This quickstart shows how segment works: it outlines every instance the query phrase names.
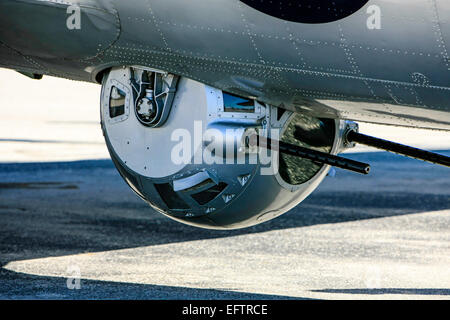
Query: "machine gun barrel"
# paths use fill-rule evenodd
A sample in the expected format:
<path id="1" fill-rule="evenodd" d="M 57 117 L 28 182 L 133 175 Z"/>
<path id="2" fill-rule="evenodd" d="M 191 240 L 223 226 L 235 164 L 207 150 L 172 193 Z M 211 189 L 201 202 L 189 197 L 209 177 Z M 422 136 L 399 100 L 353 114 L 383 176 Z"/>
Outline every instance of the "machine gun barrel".
<path id="1" fill-rule="evenodd" d="M 370 170 L 370 165 L 368 164 L 345 158 L 314 150 L 278 141 L 263 137 L 256 136 L 251 138 L 252 144 L 255 138 L 258 146 L 272 150 L 310 160 L 318 163 L 325 164 L 363 174 L 369 174 Z"/>
<path id="2" fill-rule="evenodd" d="M 399 154 L 405 156 L 445 166 L 450 167 L 450 157 L 435 153 L 411 147 L 389 141 L 377 138 L 359 133 L 353 130 L 349 130 L 346 136 L 347 142 L 353 142 L 362 144 L 380 149 Z"/>

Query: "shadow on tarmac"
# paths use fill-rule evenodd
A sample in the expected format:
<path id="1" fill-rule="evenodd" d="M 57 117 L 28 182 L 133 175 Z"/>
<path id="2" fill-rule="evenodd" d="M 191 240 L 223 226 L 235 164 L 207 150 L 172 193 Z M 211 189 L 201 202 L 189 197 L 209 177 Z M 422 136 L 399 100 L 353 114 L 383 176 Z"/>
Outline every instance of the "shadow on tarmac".
<path id="1" fill-rule="evenodd" d="M 375 179 L 392 178 L 392 168 L 397 168 L 398 175 L 413 174 L 414 181 L 399 181 L 397 191 L 384 192 L 371 187 L 370 181 L 362 186 L 358 182 L 368 178 L 338 170 L 338 177 L 333 179 L 330 187 L 320 188 L 299 206 L 279 218 L 255 227 L 234 231 L 215 231 L 199 229 L 177 223 L 155 212 L 133 194 L 119 176 L 110 160 L 51 163 L 0 164 L 0 265 L 4 266 L 10 261 L 25 260 L 45 257 L 104 251 L 233 236 L 317 225 L 449 209 L 450 197 L 448 185 L 441 193 L 430 192 L 420 187 L 421 183 L 430 177 L 449 176 L 449 169 L 425 164 L 421 162 L 381 153 L 351 155 L 353 159 L 365 161 L 369 158 L 377 164 L 379 176 Z M 83 280 L 87 290 L 68 292 L 65 286 L 65 278 L 40 277 L 11 272 L 2 268 L 0 272 L 1 279 L 0 298 L 84 299 L 100 297 L 105 299 L 122 298 L 143 298 L 162 299 L 175 296 L 180 299 L 203 299 L 213 296 L 219 299 L 278 299 L 287 297 L 270 296 L 247 293 L 237 293 L 225 290 L 211 290 Z M 430 294 L 449 295 L 449 289 L 326 289 L 317 292 L 360 294 Z M 402 184 L 418 184 L 417 192 L 402 192 Z M 26 289 L 14 285 L 21 279 L 27 282 Z M 101 297 L 94 292 L 101 286 Z M 344 186 L 339 186 L 339 178 L 346 182 Z M 62 293 L 54 292 L 54 288 L 59 286 Z"/>

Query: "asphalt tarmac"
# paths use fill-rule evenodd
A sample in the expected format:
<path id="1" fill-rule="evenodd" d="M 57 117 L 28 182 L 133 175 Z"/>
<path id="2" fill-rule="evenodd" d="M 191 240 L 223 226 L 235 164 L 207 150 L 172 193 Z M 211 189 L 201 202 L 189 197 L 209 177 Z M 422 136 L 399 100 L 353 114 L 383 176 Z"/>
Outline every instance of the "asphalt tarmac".
<path id="1" fill-rule="evenodd" d="M 338 170 L 335 178 L 328 177 L 314 194 L 292 211 L 273 221 L 253 228 L 230 232 L 220 232 L 197 229 L 179 224 L 155 212 L 133 194 L 119 176 L 108 157 L 99 124 L 99 104 L 100 86 L 49 77 L 36 81 L 13 71 L 0 69 L 0 225 L 0 299 L 309 299 L 405 299 L 450 298 L 450 169 L 427 164 L 384 153 L 373 153 L 373 149 L 358 146 L 345 156 L 373 164 L 370 176 L 363 176 Z M 450 134 L 446 132 L 399 128 L 360 123 L 360 132 L 430 150 L 450 150 Z"/>
<path id="2" fill-rule="evenodd" d="M 256 227 L 232 232 L 203 230 L 181 225 L 155 212 L 133 194 L 122 180 L 109 160 L 39 163 L 0 163 L 0 299 L 290 299 L 450 299 L 450 169 L 383 153 L 359 153 L 345 156 L 371 163 L 373 170 L 369 177 L 338 170 L 335 177 L 328 177 L 315 193 L 300 205 L 280 218 Z M 450 156 L 450 151 L 441 152 Z"/>

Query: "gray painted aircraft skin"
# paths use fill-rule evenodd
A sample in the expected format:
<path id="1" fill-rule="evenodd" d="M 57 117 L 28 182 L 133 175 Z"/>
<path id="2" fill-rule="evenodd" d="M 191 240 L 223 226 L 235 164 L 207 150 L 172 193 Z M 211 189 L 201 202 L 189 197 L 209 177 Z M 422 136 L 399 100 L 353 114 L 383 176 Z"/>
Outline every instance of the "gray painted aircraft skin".
<path id="1" fill-rule="evenodd" d="M 25 72 L 49 75 L 84 81 L 100 82 L 102 72 L 113 66 L 137 65 L 160 69 L 190 78 L 223 90 L 249 97 L 294 111 L 308 112 L 316 116 L 407 126 L 450 130 L 450 2 L 445 0 L 371 0 L 354 14 L 334 22 L 310 24 L 287 21 L 266 14 L 236 0 L 3 0 L 0 3 L 0 66 Z M 80 26 L 73 28 L 69 27 L 75 11 L 70 11 L 74 4 L 80 7 Z"/>

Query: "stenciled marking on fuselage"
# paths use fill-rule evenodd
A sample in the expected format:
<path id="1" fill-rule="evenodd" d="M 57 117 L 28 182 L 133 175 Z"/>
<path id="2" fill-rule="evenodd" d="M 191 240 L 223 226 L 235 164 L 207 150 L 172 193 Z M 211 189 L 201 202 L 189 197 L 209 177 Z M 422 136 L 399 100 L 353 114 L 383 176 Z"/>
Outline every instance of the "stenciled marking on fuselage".
<path id="1" fill-rule="evenodd" d="M 259 11 L 277 18 L 293 22 L 314 24 L 323 23 L 327 23 L 337 21 L 347 17 L 361 9 L 370 0 L 275 0 L 240 0 L 245 4 Z"/>

